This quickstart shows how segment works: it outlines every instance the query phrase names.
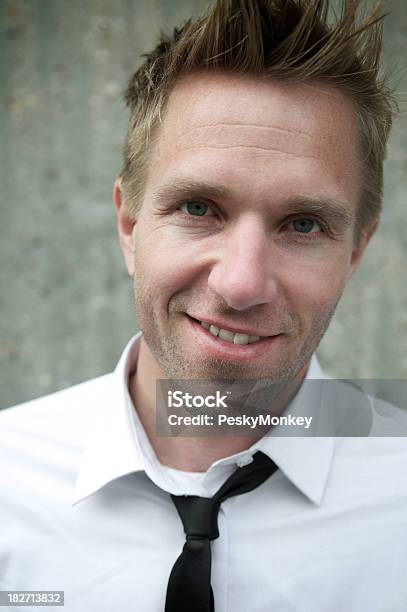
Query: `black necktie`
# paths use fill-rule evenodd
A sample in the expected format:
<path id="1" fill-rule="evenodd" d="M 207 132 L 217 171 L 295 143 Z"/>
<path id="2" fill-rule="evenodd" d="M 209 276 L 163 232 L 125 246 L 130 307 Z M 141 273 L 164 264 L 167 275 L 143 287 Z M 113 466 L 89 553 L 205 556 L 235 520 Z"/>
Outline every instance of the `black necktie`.
<path id="1" fill-rule="evenodd" d="M 249 492 L 263 483 L 277 468 L 273 461 L 259 450 L 250 464 L 236 470 L 226 481 L 211 499 L 195 496 L 171 496 L 182 521 L 186 536 L 186 540 L 181 554 L 173 566 L 168 583 L 166 601 L 165 612 L 214 612 L 214 601 L 212 588 L 210 583 L 211 571 L 211 554 L 210 541 L 219 537 L 217 521 L 218 514 L 221 503 L 227 498 Z"/>

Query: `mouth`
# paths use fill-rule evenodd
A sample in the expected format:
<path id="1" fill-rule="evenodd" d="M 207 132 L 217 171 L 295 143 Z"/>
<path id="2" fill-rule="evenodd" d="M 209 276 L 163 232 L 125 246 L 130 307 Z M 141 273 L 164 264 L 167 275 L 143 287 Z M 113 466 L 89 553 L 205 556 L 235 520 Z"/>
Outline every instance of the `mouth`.
<path id="1" fill-rule="evenodd" d="M 229 328 L 224 328 L 212 322 L 195 319 L 189 315 L 186 315 L 198 323 L 213 336 L 229 343 L 241 346 L 261 341 L 271 336 L 262 336 L 248 333 L 242 330 L 233 330 Z"/>
<path id="2" fill-rule="evenodd" d="M 262 357 L 266 353 L 270 350 L 271 346 L 284 336 L 283 334 L 278 334 L 266 336 L 257 335 L 253 333 L 247 333 L 251 330 L 234 330 L 221 327 L 215 323 L 208 320 L 204 321 L 195 318 L 185 313 L 186 318 L 193 330 L 200 349 L 214 357 L 244 361 Z"/>

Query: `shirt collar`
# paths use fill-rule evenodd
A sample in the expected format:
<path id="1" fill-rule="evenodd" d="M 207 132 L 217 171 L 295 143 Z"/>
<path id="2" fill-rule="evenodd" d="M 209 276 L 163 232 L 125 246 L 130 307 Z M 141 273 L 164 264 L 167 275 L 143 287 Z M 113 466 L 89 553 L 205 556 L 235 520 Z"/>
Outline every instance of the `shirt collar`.
<path id="1" fill-rule="evenodd" d="M 114 371 L 111 375 L 108 385 L 104 387 L 101 393 L 96 393 L 88 432 L 73 496 L 73 505 L 95 492 L 110 482 L 124 475 L 145 469 L 140 446 L 137 439 L 134 415 L 127 400 L 128 392 L 128 379 L 137 362 L 141 333 L 140 331 L 127 344 Z"/>
<path id="2" fill-rule="evenodd" d="M 258 443 L 258 449 L 268 455 L 278 465 L 280 469 L 295 486 L 299 489 L 312 501 L 317 504 L 321 504 L 333 457 L 334 438 L 330 436 L 320 437 L 302 435 L 296 437 L 292 435 L 280 436 L 281 428 L 277 427 L 272 430 L 271 434 L 262 438 Z M 328 378 L 323 372 L 314 353 L 305 380 L 295 398 L 289 405 L 287 412 L 294 416 L 311 415 L 318 420 L 318 410 L 321 406 L 319 395 L 322 386 L 318 384 L 306 384 L 312 380 L 323 380 Z"/>
<path id="3" fill-rule="evenodd" d="M 122 354 L 115 370 L 111 375 L 107 386 L 95 394 L 89 431 L 86 440 L 73 496 L 72 503 L 76 504 L 116 479 L 133 472 L 144 471 L 148 474 L 160 465 L 131 401 L 128 388 L 129 377 L 136 367 L 142 331 L 129 340 Z M 317 505 L 321 503 L 332 460 L 333 450 L 333 437 L 279 437 L 277 433 L 278 427 L 270 435 L 264 437 L 247 450 L 215 462 L 207 472 L 208 479 L 218 466 L 225 466 L 253 455 L 255 451 L 260 450 L 269 456 L 292 483 Z M 303 385 L 289 408 L 290 414 L 297 413 L 308 403 L 304 395 L 306 385 Z M 306 379 L 326 379 L 315 355 L 313 355 Z"/>

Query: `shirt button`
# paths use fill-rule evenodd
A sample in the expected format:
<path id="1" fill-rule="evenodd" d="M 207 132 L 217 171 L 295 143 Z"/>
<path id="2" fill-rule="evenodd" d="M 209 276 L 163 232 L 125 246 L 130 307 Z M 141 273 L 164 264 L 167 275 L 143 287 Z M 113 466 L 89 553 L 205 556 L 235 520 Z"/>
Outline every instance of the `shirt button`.
<path id="1" fill-rule="evenodd" d="M 247 456 L 239 458 L 236 462 L 237 466 L 241 468 L 253 462 L 253 457 L 250 455 Z"/>

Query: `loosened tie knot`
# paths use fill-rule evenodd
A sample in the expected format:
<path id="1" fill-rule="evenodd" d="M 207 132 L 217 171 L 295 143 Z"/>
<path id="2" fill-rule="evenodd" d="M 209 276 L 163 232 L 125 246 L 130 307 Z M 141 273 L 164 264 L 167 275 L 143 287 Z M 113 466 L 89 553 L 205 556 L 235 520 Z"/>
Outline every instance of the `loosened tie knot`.
<path id="1" fill-rule="evenodd" d="M 195 539 L 207 539 L 212 540 L 219 537 L 219 533 L 217 520 L 220 502 L 213 498 L 207 498 L 195 496 L 177 496 L 173 495 L 171 496 L 183 523 L 184 531 L 188 540 Z"/>

